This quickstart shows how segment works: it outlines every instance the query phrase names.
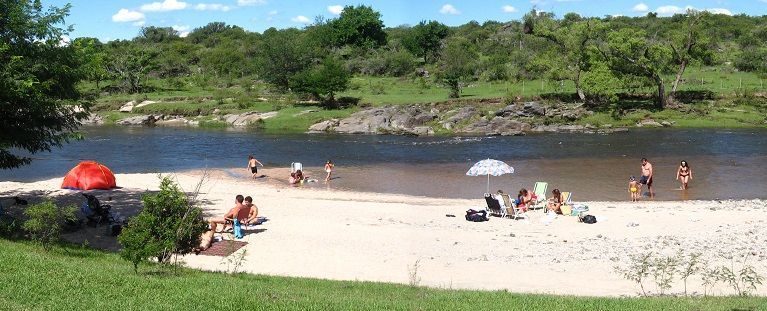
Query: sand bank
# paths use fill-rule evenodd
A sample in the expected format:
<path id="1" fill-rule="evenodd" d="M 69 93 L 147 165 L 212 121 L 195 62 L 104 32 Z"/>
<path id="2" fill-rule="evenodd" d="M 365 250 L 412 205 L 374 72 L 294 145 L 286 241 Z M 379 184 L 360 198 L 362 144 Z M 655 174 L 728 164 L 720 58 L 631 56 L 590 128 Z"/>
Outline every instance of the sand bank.
<path id="1" fill-rule="evenodd" d="M 232 206 L 236 194 L 251 195 L 267 221 L 246 235 L 243 240 L 248 242 L 239 270 L 252 273 L 332 279 L 410 283 L 415 265 L 420 285 L 436 287 L 499 290 L 523 292 L 606 296 L 636 295 L 639 288 L 613 271 L 613 266 L 627 264 L 627 255 L 650 251 L 668 254 L 678 251 L 703 253 L 705 258 L 713 262 L 730 264 L 731 260 L 721 257 L 749 254 L 749 262 L 763 275 L 767 273 L 767 200 L 722 201 L 610 202 L 586 202 L 592 214 L 604 220 L 592 225 L 578 223 L 575 217 L 560 216 L 550 220 L 540 211 L 528 213 L 529 219 L 514 220 L 492 217 L 490 221 L 479 223 L 466 222 L 463 217 L 466 209 L 483 207 L 483 200 L 447 199 L 329 190 L 319 186 L 296 188 L 281 186 L 282 182 L 236 178 L 226 171 L 211 171 L 201 190 L 202 205 L 208 215 L 221 215 Z M 158 189 L 157 174 L 117 174 L 119 189 L 96 192 L 100 198 L 112 197 L 111 205 L 127 216 L 138 212 L 142 192 Z M 33 201 L 43 195 L 56 197 L 57 201 L 79 203 L 83 200 L 77 192 L 58 189 L 60 178 L 30 183 L 0 182 L 0 196 L 21 195 Z M 220 257 L 189 255 L 182 259 L 191 267 L 210 270 L 234 269 L 231 261 Z M 66 236 L 73 241 L 88 240 L 91 245 L 112 249 L 118 246 L 113 239 L 103 236 L 103 229 L 90 229 Z M 197 171 L 173 174 L 184 190 L 191 191 L 203 175 Z M 688 285 L 691 291 L 702 292 L 699 279 L 693 276 Z M 715 288 L 716 294 L 732 294 L 732 290 L 720 285 Z M 675 282 L 672 292 L 682 292 L 682 282 Z M 651 290 L 656 289 L 651 279 L 644 285 Z M 767 294 L 767 287 L 761 286 L 756 293 Z"/>

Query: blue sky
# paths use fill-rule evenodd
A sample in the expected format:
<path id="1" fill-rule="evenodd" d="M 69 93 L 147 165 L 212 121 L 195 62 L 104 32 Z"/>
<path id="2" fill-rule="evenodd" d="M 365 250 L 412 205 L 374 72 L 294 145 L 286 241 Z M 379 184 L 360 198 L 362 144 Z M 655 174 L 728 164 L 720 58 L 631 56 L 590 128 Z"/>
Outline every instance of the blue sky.
<path id="1" fill-rule="evenodd" d="M 316 16 L 334 18 L 344 5 L 368 4 L 381 13 L 385 26 L 411 25 L 423 20 L 436 20 L 449 25 L 458 25 L 474 20 L 482 22 L 488 20 L 506 21 L 520 19 L 523 14 L 533 8 L 553 12 L 559 17 L 568 12 L 575 12 L 587 16 L 623 15 L 628 16 L 643 15 L 650 11 L 665 15 L 682 12 L 688 7 L 726 14 L 767 15 L 767 0 L 568 0 L 507 0 L 503 1 L 489 0 L 358 0 L 354 1 L 334 0 L 330 1 L 320 0 L 309 1 L 287 0 L 117 0 L 113 1 L 71 0 L 43 0 L 44 5 L 62 6 L 67 3 L 74 5 L 66 22 L 75 26 L 75 31 L 69 35 L 73 38 L 86 36 L 99 38 L 103 41 L 136 37 L 141 26 L 173 27 L 184 33 L 213 21 L 219 21 L 240 26 L 248 30 L 260 32 L 268 28 L 302 27 L 313 21 Z"/>

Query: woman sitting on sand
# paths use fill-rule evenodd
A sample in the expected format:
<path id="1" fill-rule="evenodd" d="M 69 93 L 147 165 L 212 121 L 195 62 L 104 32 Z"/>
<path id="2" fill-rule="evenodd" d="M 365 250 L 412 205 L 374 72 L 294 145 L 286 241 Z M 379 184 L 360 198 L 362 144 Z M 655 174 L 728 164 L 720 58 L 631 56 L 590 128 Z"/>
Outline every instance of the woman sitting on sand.
<path id="1" fill-rule="evenodd" d="M 688 183 L 692 178 L 692 172 L 690 167 L 686 161 L 682 160 L 678 169 L 676 179 L 680 181 L 681 183 L 681 189 L 684 190 L 688 189 Z"/>
<path id="2" fill-rule="evenodd" d="M 297 184 L 299 181 L 296 176 L 296 173 L 291 173 L 289 179 L 289 184 Z"/>
<path id="3" fill-rule="evenodd" d="M 529 208 L 532 202 L 533 198 L 532 193 L 530 193 L 527 189 L 523 188 L 519 191 L 516 201 L 515 200 L 516 204 L 521 211 L 526 212 Z"/>
<path id="4" fill-rule="evenodd" d="M 561 209 L 564 199 L 559 189 L 554 189 L 552 192 L 553 196 L 548 201 L 547 205 L 547 209 L 554 212 L 558 214 L 562 214 Z"/>

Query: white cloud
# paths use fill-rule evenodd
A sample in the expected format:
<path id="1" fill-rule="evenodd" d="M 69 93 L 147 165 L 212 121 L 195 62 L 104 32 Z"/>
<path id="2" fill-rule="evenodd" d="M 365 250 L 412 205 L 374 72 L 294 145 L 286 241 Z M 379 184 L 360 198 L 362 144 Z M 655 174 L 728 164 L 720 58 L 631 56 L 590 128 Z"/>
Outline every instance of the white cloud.
<path id="1" fill-rule="evenodd" d="M 311 22 L 306 16 L 301 15 L 291 18 L 291 22 L 292 21 L 297 23 L 308 24 Z"/>
<path id="2" fill-rule="evenodd" d="M 267 4 L 267 1 L 265 0 L 237 0 L 237 5 L 240 6 L 249 6 L 262 5 Z"/>
<path id="3" fill-rule="evenodd" d="M 637 12 L 645 12 L 649 11 L 649 7 L 644 3 L 637 3 L 632 9 L 632 11 Z"/>
<path id="4" fill-rule="evenodd" d="M 133 22 L 137 21 L 144 20 L 145 16 L 142 12 L 134 11 L 122 8 L 117 13 L 112 16 L 112 21 L 117 22 Z"/>
<path id="5" fill-rule="evenodd" d="M 656 11 L 659 15 L 671 15 L 685 13 L 685 9 L 677 6 L 671 5 L 665 5 L 667 6 L 662 6 L 657 8 Z"/>
<path id="6" fill-rule="evenodd" d="M 725 15 L 732 16 L 733 14 L 730 10 L 722 8 L 711 8 L 709 9 L 705 9 L 705 11 L 707 11 L 713 14 L 721 14 Z M 762 0 L 765 2 L 767 2 L 767 0 Z"/>
<path id="7" fill-rule="evenodd" d="M 182 1 L 172 0 L 165 0 L 162 2 L 155 2 L 148 4 L 141 5 L 140 10 L 146 12 L 161 12 L 168 11 L 181 10 L 185 9 L 188 5 L 188 3 Z"/>
<path id="8" fill-rule="evenodd" d="M 269 12 L 268 13 L 269 16 L 274 16 L 278 14 L 278 11 L 277 10 L 273 10 Z"/>
<path id="9" fill-rule="evenodd" d="M 139 20 L 141 21 L 137 21 L 131 24 L 134 26 L 139 26 L 139 27 L 144 25 L 145 23 L 145 21 L 143 20 Z"/>
<path id="10" fill-rule="evenodd" d="M 441 14 L 445 14 L 456 15 L 460 14 L 461 12 L 452 5 L 450 4 L 444 4 L 439 11 Z"/>
<path id="11" fill-rule="evenodd" d="M 229 6 L 221 4 L 216 3 L 210 4 L 200 3 L 195 6 L 195 10 L 202 11 L 221 11 L 226 12 L 231 10 L 232 8 Z"/>
<path id="12" fill-rule="evenodd" d="M 336 15 L 340 15 L 342 12 L 344 8 L 343 6 L 339 5 L 331 5 L 333 6 L 328 6 L 327 9 L 330 13 Z"/>
<path id="13" fill-rule="evenodd" d="M 184 25 L 173 25 L 172 28 L 178 32 L 180 37 L 186 37 L 189 35 L 190 31 L 189 32 L 190 26 Z"/>
<path id="14" fill-rule="evenodd" d="M 506 13 L 512 13 L 517 12 L 517 9 L 514 7 L 510 5 L 505 5 L 502 7 L 502 11 Z"/>

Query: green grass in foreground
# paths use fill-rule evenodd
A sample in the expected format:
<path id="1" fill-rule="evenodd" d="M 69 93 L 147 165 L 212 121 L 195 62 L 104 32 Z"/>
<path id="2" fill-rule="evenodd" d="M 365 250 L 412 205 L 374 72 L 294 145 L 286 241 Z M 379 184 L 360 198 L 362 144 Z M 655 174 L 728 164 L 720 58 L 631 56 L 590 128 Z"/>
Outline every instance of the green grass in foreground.
<path id="1" fill-rule="evenodd" d="M 480 291 L 433 289 L 383 283 L 339 281 L 238 274 L 230 275 L 180 268 L 177 275 L 156 266 L 144 267 L 138 275 L 133 273 L 132 266 L 115 254 L 71 247 L 55 247 L 48 253 L 40 247 L 21 242 L 13 242 L 0 239 L 0 269 L 2 276 L 0 283 L 0 310 L 234 310 L 271 309 L 290 310 L 579 310 L 767 310 L 767 299 L 751 297 L 685 298 L 601 298 L 516 294 L 499 291 Z"/>

